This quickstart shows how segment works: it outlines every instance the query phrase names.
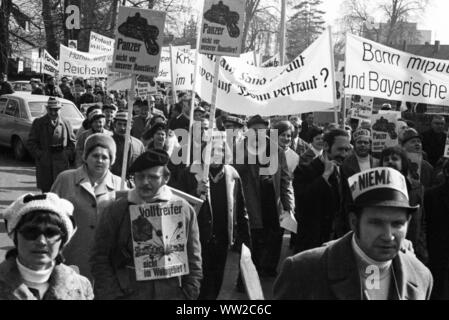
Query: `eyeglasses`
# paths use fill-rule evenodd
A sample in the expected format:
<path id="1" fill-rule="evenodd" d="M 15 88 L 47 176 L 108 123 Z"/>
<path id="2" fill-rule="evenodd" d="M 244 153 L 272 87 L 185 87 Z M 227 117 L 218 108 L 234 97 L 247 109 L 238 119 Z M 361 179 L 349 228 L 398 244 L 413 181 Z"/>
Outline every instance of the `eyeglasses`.
<path id="1" fill-rule="evenodd" d="M 23 237 L 25 239 L 29 241 L 33 241 L 37 239 L 42 233 L 46 239 L 48 243 L 54 243 L 62 239 L 62 234 L 63 234 L 59 227 L 51 226 L 43 227 L 33 226 L 27 226 L 20 229 L 19 232 Z"/>
<path id="2" fill-rule="evenodd" d="M 140 180 L 141 181 L 146 180 L 155 181 L 159 180 L 162 176 L 163 175 L 153 175 L 149 174 L 147 175 L 140 173 L 135 173 L 134 177 L 135 177 L 136 180 Z"/>

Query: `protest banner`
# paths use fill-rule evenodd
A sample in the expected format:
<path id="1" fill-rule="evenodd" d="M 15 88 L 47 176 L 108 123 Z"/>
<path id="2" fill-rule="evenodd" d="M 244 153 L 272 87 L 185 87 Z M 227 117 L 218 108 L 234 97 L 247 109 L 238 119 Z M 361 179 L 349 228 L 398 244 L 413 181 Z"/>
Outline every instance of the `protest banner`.
<path id="1" fill-rule="evenodd" d="M 111 56 L 111 58 L 113 53 L 115 42 L 115 40 L 111 38 L 102 35 L 92 31 L 90 33 L 89 49 L 89 53 L 96 54 L 107 54 Z"/>
<path id="2" fill-rule="evenodd" d="M 63 46 L 65 45 L 60 45 L 59 73 L 61 76 L 65 76 L 87 78 L 103 78 L 107 76 L 107 67 L 108 55 L 96 55 L 80 51 Z"/>
<path id="3" fill-rule="evenodd" d="M 347 34 L 346 42 L 345 89 L 346 94 L 375 97 L 392 100 L 439 105 L 449 105 L 449 60 L 439 60 L 411 54 L 388 47 L 380 44 L 351 34 Z"/>
<path id="4" fill-rule="evenodd" d="M 43 73 L 54 76 L 58 73 L 58 61 L 55 59 L 44 49 L 43 53 L 42 62 L 43 67 L 42 68 L 42 73 Z"/>
<path id="5" fill-rule="evenodd" d="M 279 67 L 281 65 L 280 62 L 280 57 L 279 53 L 276 53 L 275 55 L 261 64 L 261 67 Z"/>
<path id="6" fill-rule="evenodd" d="M 352 97 L 350 101 L 351 101 L 349 113 L 351 118 L 361 120 L 371 120 L 371 119 L 373 112 L 373 106 L 374 100 L 372 97 L 360 96 L 356 95 Z"/>
<path id="7" fill-rule="evenodd" d="M 184 206 L 182 201 L 167 203 L 155 203 L 140 205 L 133 205 L 129 206 L 131 225 L 131 230 L 133 245 L 133 253 L 136 276 L 136 281 L 142 281 L 162 279 L 166 279 L 181 276 L 189 273 L 187 250 L 186 220 L 183 212 Z"/>
<path id="8" fill-rule="evenodd" d="M 398 128 L 397 124 L 398 118 L 398 114 L 394 112 L 390 113 L 385 113 L 372 115 L 372 121 L 371 119 L 372 129 L 372 153 L 381 153 L 385 148 L 395 146 L 398 144 Z"/>
<path id="9" fill-rule="evenodd" d="M 240 56 L 242 43 L 243 25 L 245 6 L 245 0 L 205 0 L 204 9 L 202 16 L 203 18 L 201 26 L 199 53 L 218 55 L 231 56 L 237 57 Z"/>
<path id="10" fill-rule="evenodd" d="M 155 80 L 167 83 L 172 81 L 171 78 L 171 64 L 170 51 L 170 47 L 162 47 L 160 62 L 158 75 Z M 187 52 L 190 50 L 191 46 L 190 45 L 187 45 L 183 46 L 174 46 L 173 48 L 179 49 L 182 53 L 183 51 Z"/>
<path id="11" fill-rule="evenodd" d="M 158 76 L 159 65 L 161 54 L 163 33 L 166 14 L 165 12 L 126 7 L 120 7 L 117 24 L 118 26 L 116 36 L 113 58 L 112 71 L 150 76 Z"/>

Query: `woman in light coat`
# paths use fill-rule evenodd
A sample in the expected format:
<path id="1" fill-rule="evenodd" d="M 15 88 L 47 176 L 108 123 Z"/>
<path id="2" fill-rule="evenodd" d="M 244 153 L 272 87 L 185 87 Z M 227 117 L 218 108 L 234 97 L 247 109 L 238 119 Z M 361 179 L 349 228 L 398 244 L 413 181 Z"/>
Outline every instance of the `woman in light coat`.
<path id="1" fill-rule="evenodd" d="M 75 208 L 74 213 L 74 217 L 78 227 L 78 230 L 70 244 L 66 249 L 64 253 L 67 264 L 78 266 L 81 274 L 92 280 L 88 259 L 93 242 L 96 227 L 101 215 L 108 203 L 115 199 L 116 191 L 120 189 L 121 179 L 113 174 L 109 170 L 115 159 L 116 149 L 115 143 L 111 136 L 103 134 L 94 134 L 86 140 L 83 157 L 84 164 L 77 169 L 65 171 L 58 176 L 52 187 L 51 191 L 72 202 Z"/>

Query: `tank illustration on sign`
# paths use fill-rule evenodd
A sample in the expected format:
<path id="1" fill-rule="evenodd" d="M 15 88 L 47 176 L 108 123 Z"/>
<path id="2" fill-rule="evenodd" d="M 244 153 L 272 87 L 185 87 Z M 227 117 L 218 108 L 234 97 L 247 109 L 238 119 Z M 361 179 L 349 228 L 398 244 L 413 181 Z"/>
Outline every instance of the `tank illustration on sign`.
<path id="1" fill-rule="evenodd" d="M 149 55 L 155 55 L 159 54 L 160 48 L 156 41 L 159 34 L 159 29 L 155 26 L 148 24 L 147 19 L 141 17 L 140 13 L 136 13 L 133 17 L 128 17 L 127 20 L 118 27 L 118 32 L 124 36 L 137 40 L 142 41 L 145 43 L 146 50 Z"/>
<path id="2" fill-rule="evenodd" d="M 204 13 L 204 19 L 210 22 L 215 23 L 222 25 L 226 25 L 229 35 L 233 38 L 237 38 L 240 34 L 240 30 L 237 25 L 240 17 L 238 13 L 234 11 L 230 11 L 229 6 L 225 5 L 220 0 L 219 3 L 211 6 L 211 8 Z"/>
<path id="3" fill-rule="evenodd" d="M 394 140 L 398 138 L 398 136 L 395 130 L 396 127 L 394 123 L 390 122 L 388 122 L 388 120 L 382 117 L 379 119 L 378 119 L 372 127 L 372 128 L 374 131 L 385 132 L 389 134 L 390 138 Z"/>

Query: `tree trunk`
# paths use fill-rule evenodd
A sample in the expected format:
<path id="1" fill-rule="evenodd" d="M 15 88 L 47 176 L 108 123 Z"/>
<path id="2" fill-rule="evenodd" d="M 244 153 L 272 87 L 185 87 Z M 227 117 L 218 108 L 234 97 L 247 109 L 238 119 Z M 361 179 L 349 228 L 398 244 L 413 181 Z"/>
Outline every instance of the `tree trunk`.
<path id="1" fill-rule="evenodd" d="M 7 74 L 8 70 L 8 59 L 10 55 L 9 29 L 9 21 L 11 13 L 12 4 L 12 0 L 2 0 L 0 8 L 0 45 L 0 72 L 3 72 Z"/>
<path id="2" fill-rule="evenodd" d="M 53 57 L 57 57 L 59 55 L 59 51 L 58 44 L 56 40 L 55 29 L 55 25 L 53 21 L 51 8 L 52 6 L 51 0 L 42 0 L 42 16 L 43 14 L 45 32 L 46 36 L 47 50 Z"/>

